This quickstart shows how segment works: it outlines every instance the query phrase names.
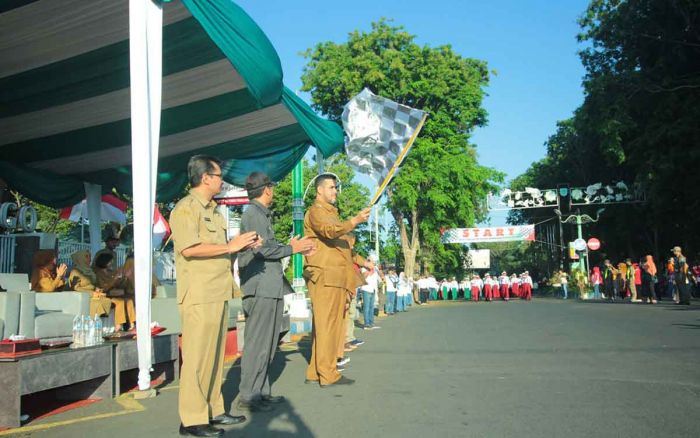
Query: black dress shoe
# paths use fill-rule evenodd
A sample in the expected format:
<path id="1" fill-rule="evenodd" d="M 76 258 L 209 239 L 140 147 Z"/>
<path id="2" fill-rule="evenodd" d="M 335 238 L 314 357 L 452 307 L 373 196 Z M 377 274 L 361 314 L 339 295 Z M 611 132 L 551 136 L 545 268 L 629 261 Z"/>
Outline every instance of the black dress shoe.
<path id="1" fill-rule="evenodd" d="M 233 416 L 227 413 L 214 417 L 210 420 L 210 424 L 219 425 L 232 425 L 242 423 L 246 421 L 246 416 Z"/>
<path id="2" fill-rule="evenodd" d="M 348 378 L 344 376 L 340 376 L 342 377 L 338 380 L 332 383 L 323 385 L 325 384 L 319 385 L 324 388 L 327 387 L 339 385 L 351 385 L 355 383 L 355 380 Z"/>
<path id="3" fill-rule="evenodd" d="M 239 399 L 235 405 L 238 410 L 250 412 L 268 412 L 274 410 L 273 406 L 261 402 L 255 401 L 246 401 Z"/>
<path id="4" fill-rule="evenodd" d="M 282 396 L 262 395 L 261 398 L 263 402 L 272 404 L 276 404 L 283 403 L 286 399 Z"/>
<path id="5" fill-rule="evenodd" d="M 224 435 L 224 431 L 222 429 L 216 428 L 208 424 L 204 425 L 196 425 L 184 427 L 181 423 L 179 430 L 179 434 L 183 436 L 210 437 L 219 437 Z"/>

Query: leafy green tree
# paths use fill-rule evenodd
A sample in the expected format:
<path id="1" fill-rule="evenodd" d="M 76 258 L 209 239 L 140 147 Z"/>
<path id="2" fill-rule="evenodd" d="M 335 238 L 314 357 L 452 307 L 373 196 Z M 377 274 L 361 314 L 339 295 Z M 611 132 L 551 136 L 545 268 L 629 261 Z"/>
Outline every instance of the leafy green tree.
<path id="1" fill-rule="evenodd" d="M 629 184 L 636 184 L 644 190 L 648 201 L 642 205 L 608 207 L 597 224 L 586 226 L 587 234 L 599 236 L 604 244 L 597 260 L 607 257 L 619 260 L 625 257 L 638 258 L 651 253 L 659 260 L 667 256 L 667 248 L 681 244 L 691 256 L 700 253 L 700 198 L 696 195 L 700 182 L 700 131 L 697 124 L 700 119 L 700 4 L 693 0 L 592 0 L 580 20 L 581 31 L 577 38 L 587 46 L 580 54 L 586 73 L 584 80 L 585 100 L 570 119 L 559 123 L 556 133 L 547 141 L 547 156 L 532 165 L 525 174 L 515 180 L 513 186 L 518 188 L 528 185 L 540 188 L 549 188 L 563 182 L 579 185 L 622 180 Z M 514 213 L 511 218 L 515 222 L 528 221 L 537 211 Z"/>
<path id="2" fill-rule="evenodd" d="M 401 243 L 399 237 L 398 227 L 393 223 L 389 228 L 385 239 L 380 246 L 380 259 L 383 264 L 393 266 L 400 270 L 403 262 Z"/>
<path id="3" fill-rule="evenodd" d="M 461 267 L 461 251 L 440 244 L 440 228 L 471 225 L 486 218 L 487 212 L 483 201 L 488 193 L 494 191 L 503 178 L 502 174 L 478 164 L 475 148 L 468 140 L 473 129 L 486 124 L 487 114 L 482 105 L 484 87 L 488 84 L 489 72 L 485 61 L 461 57 L 448 45 L 436 47 L 420 46 L 414 42 L 415 36 L 405 31 L 403 27 L 391 25 L 386 18 L 373 23 L 370 32 L 352 31 L 345 43 L 323 42 L 303 53 L 307 61 L 302 78 L 303 90 L 311 93 L 313 106 L 332 119 L 339 119 L 344 105 L 353 96 L 366 87 L 378 94 L 403 104 L 428 111 L 430 115 L 421 134 L 388 191 L 388 205 L 398 227 L 406 272 L 417 272 L 416 259 L 421 254 L 419 262 L 425 268 L 433 265 Z"/>

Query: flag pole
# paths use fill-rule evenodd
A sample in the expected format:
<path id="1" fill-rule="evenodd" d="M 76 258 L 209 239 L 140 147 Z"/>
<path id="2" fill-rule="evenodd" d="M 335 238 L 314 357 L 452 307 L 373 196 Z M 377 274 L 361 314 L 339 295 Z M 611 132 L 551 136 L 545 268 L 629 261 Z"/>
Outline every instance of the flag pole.
<path id="1" fill-rule="evenodd" d="M 385 178 L 376 191 L 369 205 L 371 207 L 377 202 L 387 187 L 393 176 L 406 155 L 412 146 L 423 126 L 429 114 L 426 112 L 407 143 L 395 161 L 392 167 Z"/>

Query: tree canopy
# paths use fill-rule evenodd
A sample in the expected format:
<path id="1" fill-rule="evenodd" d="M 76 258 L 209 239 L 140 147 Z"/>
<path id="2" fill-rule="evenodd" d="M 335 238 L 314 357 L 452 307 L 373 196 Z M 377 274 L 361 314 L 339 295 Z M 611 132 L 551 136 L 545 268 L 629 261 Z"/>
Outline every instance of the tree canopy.
<path id="1" fill-rule="evenodd" d="M 482 104 L 489 78 L 487 62 L 460 56 L 448 45 L 433 47 L 415 44 L 415 37 L 385 18 L 373 23 L 369 32 L 356 30 L 349 33 L 347 41 L 342 43 L 322 42 L 304 53 L 307 61 L 302 78 L 303 90 L 311 93 L 313 107 L 334 120 L 338 120 L 347 101 L 365 87 L 378 94 L 403 104 L 428 111 L 429 117 L 418 139 L 388 191 L 388 205 L 398 227 L 406 272 L 415 272 L 416 256 L 424 267 L 452 274 L 460 268 L 464 249 L 459 247 L 446 247 L 440 243 L 440 229 L 459 226 L 469 226 L 488 217 L 484 201 L 488 193 L 496 190 L 503 178 L 502 174 L 478 163 L 475 147 L 468 141 L 474 128 L 486 125 L 487 113 Z"/>
<path id="2" fill-rule="evenodd" d="M 700 199 L 696 192 L 700 179 L 697 169 L 700 165 L 700 12 L 700 4 L 693 0 L 592 0 L 579 21 L 581 31 L 577 38 L 587 47 L 579 53 L 586 71 L 583 82 L 585 99 L 572 118 L 559 122 L 556 133 L 546 142 L 547 155 L 513 181 L 512 188 L 534 187 L 550 188 L 560 183 L 582 186 L 598 182 L 609 183 L 621 180 L 639 185 L 646 193 L 647 201 L 644 205 L 609 207 L 598 224 L 587 229 L 587 234 L 599 236 L 603 242 L 601 256 L 639 258 L 648 253 L 664 259 L 672 245 L 682 245 L 690 253 L 700 252 Z M 517 212 L 510 217 L 514 222 L 524 222 L 540 212 Z"/>

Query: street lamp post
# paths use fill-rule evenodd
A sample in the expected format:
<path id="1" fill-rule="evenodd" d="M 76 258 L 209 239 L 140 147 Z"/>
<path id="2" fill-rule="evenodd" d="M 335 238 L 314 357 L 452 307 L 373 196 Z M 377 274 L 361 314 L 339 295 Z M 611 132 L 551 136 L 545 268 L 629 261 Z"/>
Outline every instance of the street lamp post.
<path id="1" fill-rule="evenodd" d="M 563 231 L 562 214 L 559 209 L 554 209 L 555 214 L 558 216 L 559 228 L 560 252 L 560 270 L 563 271 L 564 267 L 564 260 L 566 256 L 566 250 L 564 244 Z"/>
<path id="2" fill-rule="evenodd" d="M 595 220 L 590 216 L 585 214 L 581 214 L 579 210 L 577 210 L 577 214 L 571 215 L 563 219 L 560 210 L 554 210 L 559 217 L 560 223 L 575 223 L 577 227 L 577 234 L 579 239 L 583 239 L 582 230 L 582 225 L 589 223 L 594 223 L 599 221 L 601 213 L 605 210 L 602 208 L 597 211 Z M 581 272 L 587 272 L 586 264 L 581 256 L 579 263 L 579 267 L 581 270 Z M 588 251 L 586 251 L 586 257 L 588 257 Z"/>

